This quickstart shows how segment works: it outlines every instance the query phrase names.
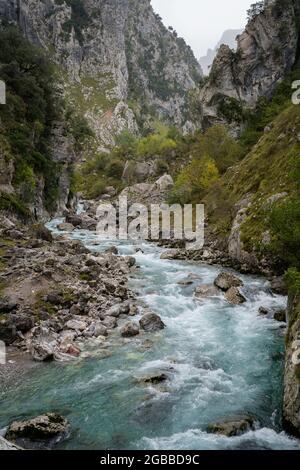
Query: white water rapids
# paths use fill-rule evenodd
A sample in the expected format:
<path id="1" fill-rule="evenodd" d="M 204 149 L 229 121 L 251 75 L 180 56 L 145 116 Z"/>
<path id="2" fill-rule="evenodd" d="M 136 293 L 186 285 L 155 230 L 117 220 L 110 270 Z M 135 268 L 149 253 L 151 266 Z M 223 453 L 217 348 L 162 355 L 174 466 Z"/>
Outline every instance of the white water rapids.
<path id="1" fill-rule="evenodd" d="M 29 373 L 26 380 L 2 396 L 0 424 L 4 426 L 13 419 L 28 414 L 33 415 L 54 408 L 69 419 L 73 431 L 69 439 L 60 445 L 62 448 L 115 449 L 300 449 L 300 443 L 286 435 L 281 428 L 282 386 L 283 379 L 284 325 L 270 319 L 257 316 L 259 307 L 286 307 L 286 299 L 272 294 L 267 281 L 263 278 L 239 275 L 244 281 L 243 292 L 248 301 L 242 306 L 231 306 L 220 296 L 199 301 L 192 296 L 196 285 L 212 283 L 222 268 L 188 262 L 160 260 L 161 249 L 149 243 L 142 244 L 114 242 L 121 254 L 135 256 L 139 268 L 132 275 L 128 286 L 137 293 L 140 300 L 161 316 L 167 329 L 155 334 L 144 334 L 129 340 L 122 340 L 117 329 L 108 348 L 112 355 L 104 359 L 98 359 L 96 350 L 94 356 L 70 365 L 49 364 Z M 207 425 L 245 412 L 255 416 L 259 424 L 256 430 L 233 439 L 206 433 Z M 84 230 L 75 230 L 70 237 L 81 241 L 94 252 L 101 251 L 109 246 L 109 242 L 97 244 L 97 234 Z M 169 380 L 161 386 L 140 386 L 135 379 L 151 372 L 168 374 Z M 62 221 L 56 218 L 47 225 L 52 230 L 57 231 L 57 224 Z M 193 284 L 188 286 L 179 285 L 192 273 Z M 145 347 L 145 340 L 151 340 L 153 347 Z M 135 253 L 138 246 L 144 251 Z"/>

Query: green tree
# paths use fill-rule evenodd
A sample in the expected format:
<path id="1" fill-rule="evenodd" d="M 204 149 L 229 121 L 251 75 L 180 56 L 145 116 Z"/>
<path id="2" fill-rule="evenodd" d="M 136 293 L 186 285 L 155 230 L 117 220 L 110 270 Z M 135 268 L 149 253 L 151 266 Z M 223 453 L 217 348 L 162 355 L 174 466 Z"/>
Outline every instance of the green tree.
<path id="1" fill-rule="evenodd" d="M 225 172 L 227 168 L 235 164 L 240 159 L 241 153 L 241 149 L 237 141 L 230 136 L 226 128 L 221 125 L 215 125 L 209 129 L 206 133 L 200 136 L 198 143 L 196 143 L 193 151 L 193 155 L 201 156 L 206 155 L 213 159 L 218 169 L 221 174 Z"/>
<path id="2" fill-rule="evenodd" d="M 176 202 L 185 203 L 189 202 L 200 201 L 205 193 L 219 178 L 219 172 L 214 160 L 207 155 L 205 155 L 199 159 L 195 158 L 184 168 L 177 178 L 171 196 L 171 201 Z"/>

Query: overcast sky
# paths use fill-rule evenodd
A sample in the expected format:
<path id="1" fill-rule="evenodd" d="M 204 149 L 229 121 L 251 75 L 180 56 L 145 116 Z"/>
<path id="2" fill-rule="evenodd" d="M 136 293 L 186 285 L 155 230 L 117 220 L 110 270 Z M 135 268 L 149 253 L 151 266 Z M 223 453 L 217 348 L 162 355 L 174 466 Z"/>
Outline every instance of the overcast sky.
<path id="1" fill-rule="evenodd" d="M 184 38 L 188 44 L 192 47 L 197 58 L 206 54 L 208 48 L 214 48 L 220 39 L 224 31 L 228 29 L 242 29 L 246 23 L 246 12 L 249 7 L 256 0 L 151 0 L 154 9 L 163 19 L 165 25 L 174 27 L 180 36 Z"/>

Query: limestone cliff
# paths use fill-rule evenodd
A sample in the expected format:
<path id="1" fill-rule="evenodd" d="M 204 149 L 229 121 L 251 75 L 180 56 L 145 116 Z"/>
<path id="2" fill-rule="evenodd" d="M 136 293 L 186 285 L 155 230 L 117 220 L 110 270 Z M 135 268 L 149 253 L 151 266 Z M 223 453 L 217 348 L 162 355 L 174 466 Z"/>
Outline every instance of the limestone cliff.
<path id="1" fill-rule="evenodd" d="M 100 142 L 105 146 L 112 144 L 115 135 L 125 129 L 135 132 L 138 128 L 147 126 L 151 117 L 158 117 L 187 131 L 192 130 L 199 124 L 190 113 L 188 105 L 189 91 L 197 88 L 201 77 L 201 69 L 191 50 L 182 39 L 164 27 L 159 16 L 154 13 L 149 0 L 21 0 L 0 0 L 0 16 L 19 25 L 25 35 L 30 41 L 43 47 L 64 70 L 65 93 L 68 100 L 84 113 Z"/>
<path id="2" fill-rule="evenodd" d="M 298 30 L 297 26 L 298 2 L 294 0 L 268 2 L 261 13 L 255 15 L 248 23 L 244 32 L 238 36 L 236 53 L 226 45 L 221 46 L 212 66 L 208 81 L 200 92 L 200 101 L 202 108 L 202 117 L 204 129 L 217 122 L 232 124 L 233 128 L 239 127 L 244 108 L 254 108 L 260 97 L 271 97 L 277 84 L 281 81 L 294 64 L 296 56 L 298 41 Z"/>
<path id="3" fill-rule="evenodd" d="M 284 384 L 284 404 L 283 415 L 284 425 L 287 431 L 300 436 L 300 294 L 291 293 L 289 298 L 288 315 L 288 329 L 286 343 L 285 381 Z"/>

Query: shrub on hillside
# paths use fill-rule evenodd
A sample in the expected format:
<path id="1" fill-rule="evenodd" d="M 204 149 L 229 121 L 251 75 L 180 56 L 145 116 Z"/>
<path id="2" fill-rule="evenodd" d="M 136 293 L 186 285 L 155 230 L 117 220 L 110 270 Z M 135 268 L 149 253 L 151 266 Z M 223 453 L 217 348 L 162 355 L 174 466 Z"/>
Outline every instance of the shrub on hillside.
<path id="1" fill-rule="evenodd" d="M 193 201 L 200 201 L 206 191 L 216 182 L 219 177 L 219 172 L 214 160 L 208 156 L 204 156 L 199 159 L 194 158 L 182 171 L 177 178 L 172 192 L 170 198 L 172 202 L 177 202 L 184 204 Z"/>

